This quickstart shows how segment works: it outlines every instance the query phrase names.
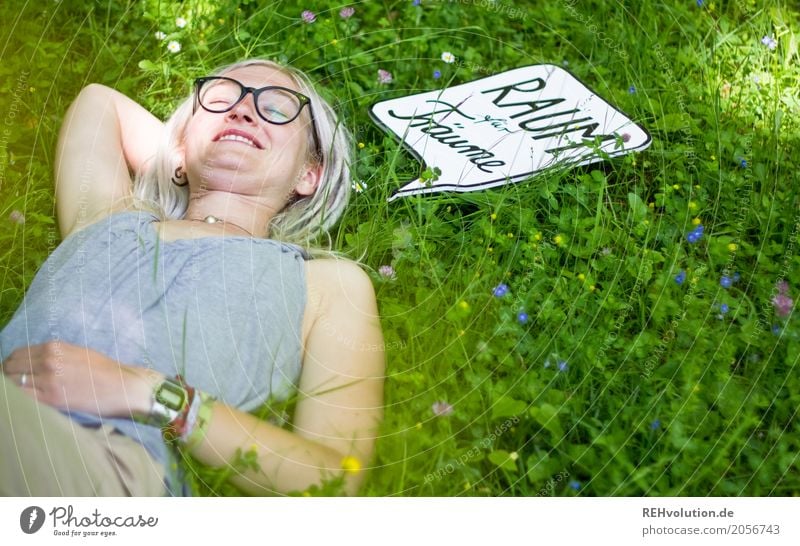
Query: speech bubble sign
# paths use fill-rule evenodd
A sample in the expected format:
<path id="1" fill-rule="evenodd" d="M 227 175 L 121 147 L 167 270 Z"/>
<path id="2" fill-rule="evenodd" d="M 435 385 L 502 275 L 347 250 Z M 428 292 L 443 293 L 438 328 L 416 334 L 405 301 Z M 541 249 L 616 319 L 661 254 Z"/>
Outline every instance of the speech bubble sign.
<path id="1" fill-rule="evenodd" d="M 647 148 L 651 141 L 650 133 L 592 91 L 568 71 L 558 66 L 545 64 L 522 67 L 449 88 L 381 101 L 370 106 L 369 115 L 382 129 L 398 138 L 423 165 L 440 169 L 441 173 L 436 181 L 416 179 L 402 186 L 388 200 L 410 195 L 447 191 L 470 192 L 521 181 L 551 168 L 584 165 L 604 160 L 599 151 L 610 157 L 616 157 Z"/>

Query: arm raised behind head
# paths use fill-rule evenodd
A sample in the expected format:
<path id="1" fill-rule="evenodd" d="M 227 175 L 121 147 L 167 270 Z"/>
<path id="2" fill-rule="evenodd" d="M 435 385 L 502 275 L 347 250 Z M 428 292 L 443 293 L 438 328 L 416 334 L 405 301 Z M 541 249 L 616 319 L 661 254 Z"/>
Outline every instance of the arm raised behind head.
<path id="1" fill-rule="evenodd" d="M 121 93 L 100 84 L 90 84 L 82 90 L 67 110 L 59 135 L 55 165 L 55 189 L 59 226 L 63 237 L 109 213 L 118 200 L 131 194 L 131 173 L 139 172 L 154 155 L 164 124 L 138 104 Z"/>

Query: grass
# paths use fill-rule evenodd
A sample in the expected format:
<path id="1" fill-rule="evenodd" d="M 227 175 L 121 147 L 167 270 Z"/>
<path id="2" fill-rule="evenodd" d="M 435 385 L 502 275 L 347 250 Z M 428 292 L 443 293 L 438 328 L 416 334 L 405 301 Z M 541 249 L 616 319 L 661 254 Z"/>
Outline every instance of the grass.
<path id="1" fill-rule="evenodd" d="M 28 5 L 19 14 L 3 4 L 0 73 L 0 251 L 2 255 L 0 325 L 10 319 L 38 267 L 57 243 L 51 175 L 55 142 L 63 112 L 82 86 L 96 80 L 138 98 L 162 118 L 189 89 L 190 78 L 247 55 L 279 58 L 309 72 L 336 105 L 356 138 L 354 177 L 363 187 L 334 233 L 335 246 L 372 266 L 385 334 L 388 365 L 386 417 L 365 495 L 796 495 L 800 489 L 798 315 L 779 316 L 773 303 L 781 279 L 796 300 L 800 283 L 798 173 L 798 13 L 790 4 L 774 0 L 759 2 L 544 2 L 530 8 L 504 3 L 378 1 L 355 3 L 355 16 L 341 20 L 337 3 L 315 2 L 316 22 L 303 23 L 299 13 L 310 7 L 289 0 L 261 8 L 254 2 L 187 2 L 175 5 L 150 1 L 88 9 L 80 2 Z M 651 132 L 654 141 L 646 152 L 489 191 L 386 200 L 399 186 L 420 174 L 421 166 L 369 120 L 366 109 L 377 100 L 453 85 L 516 67 L 539 63 L 561 64 Z M 218 480 L 206 479 L 202 494 L 237 494 Z M 453 406 L 452 414 L 436 416 L 431 407 L 439 400 Z M 390 70 L 393 82 L 378 84 L 377 69 Z M 380 265 L 392 265 L 396 279 L 377 274 Z M 704 232 L 695 243 L 686 239 L 699 222 Z M 24 225 L 8 219 L 14 209 L 25 214 Z M 168 53 L 165 43 L 180 41 L 181 53 Z M 459 61 L 448 65 L 439 56 L 451 51 Z M 158 29 L 170 35 L 164 43 L 153 38 Z M 175 28 L 176 16 L 187 18 L 187 28 Z M 762 43 L 764 36 L 775 37 L 775 50 Z M 501 283 L 509 292 L 494 296 Z"/>

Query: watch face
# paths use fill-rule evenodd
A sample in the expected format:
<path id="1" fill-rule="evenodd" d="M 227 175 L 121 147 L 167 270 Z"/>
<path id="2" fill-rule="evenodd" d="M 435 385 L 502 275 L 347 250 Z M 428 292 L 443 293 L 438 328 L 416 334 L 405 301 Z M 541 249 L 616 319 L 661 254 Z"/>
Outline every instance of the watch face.
<path id="1" fill-rule="evenodd" d="M 184 387 L 177 383 L 167 378 L 158 388 L 155 395 L 156 400 L 168 408 L 174 410 L 179 410 L 183 408 L 187 398 L 187 393 Z"/>

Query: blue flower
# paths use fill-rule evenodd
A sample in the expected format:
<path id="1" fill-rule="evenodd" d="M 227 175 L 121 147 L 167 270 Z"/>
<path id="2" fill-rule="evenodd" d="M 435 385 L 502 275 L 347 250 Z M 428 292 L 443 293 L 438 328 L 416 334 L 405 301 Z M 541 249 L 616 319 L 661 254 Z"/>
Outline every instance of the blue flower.
<path id="1" fill-rule="evenodd" d="M 528 322 L 529 318 L 528 314 L 523 311 L 518 314 L 517 318 L 519 323 L 524 324 Z"/>
<path id="2" fill-rule="evenodd" d="M 727 304 L 723 303 L 720 306 L 720 312 L 723 314 L 727 313 L 729 311 L 729 307 Z"/>
<path id="3" fill-rule="evenodd" d="M 580 482 L 576 480 L 571 480 L 569 483 L 569 487 L 574 490 L 576 491 L 580 490 L 581 486 Z"/>
<path id="4" fill-rule="evenodd" d="M 433 78 L 435 79 L 439 79 L 441 76 L 441 71 L 437 69 L 433 71 Z"/>
<path id="5" fill-rule="evenodd" d="M 775 40 L 772 36 L 766 36 L 766 35 L 761 39 L 761 43 L 771 50 L 775 50 L 777 46 L 777 42 Z"/>
<path id="6" fill-rule="evenodd" d="M 422 0 L 413 0 L 412 5 L 415 6 L 419 6 L 421 1 Z"/>
<path id="7" fill-rule="evenodd" d="M 493 295 L 496 297 L 501 297 L 508 293 L 509 289 L 507 285 L 503 283 L 501 283 L 493 289 Z"/>
<path id="8" fill-rule="evenodd" d="M 720 281 L 720 285 L 724 288 L 730 288 L 732 285 L 732 280 L 730 277 L 726 276 L 722 276 Z"/>
<path id="9" fill-rule="evenodd" d="M 568 370 L 568 364 L 567 362 L 563 360 L 559 360 L 557 364 L 557 366 L 560 372 L 564 372 Z"/>
<path id="10" fill-rule="evenodd" d="M 651 430 L 656 430 L 660 428 L 661 427 L 661 423 L 660 419 L 654 419 L 650 425 Z"/>
<path id="11" fill-rule="evenodd" d="M 740 164 L 740 168 L 744 169 L 747 168 L 748 164 L 746 160 L 745 159 L 741 159 Z"/>
<path id="12" fill-rule="evenodd" d="M 698 242 L 702 237 L 704 229 L 701 223 L 687 235 L 687 241 L 693 244 Z"/>
<path id="13" fill-rule="evenodd" d="M 704 1 L 702 0 L 697 0 L 696 4 L 697 4 L 698 7 L 703 7 L 704 3 Z"/>
<path id="14" fill-rule="evenodd" d="M 771 330 L 774 335 L 780 335 L 781 331 L 781 329 L 780 325 L 776 324 L 774 324 Z"/>
<path id="15" fill-rule="evenodd" d="M 680 271 L 674 278 L 676 284 L 681 285 L 682 285 L 686 278 L 686 273 L 684 270 L 680 270 Z"/>
<path id="16" fill-rule="evenodd" d="M 737 272 L 735 272 L 732 279 L 734 283 L 738 282 L 741 278 L 741 275 Z"/>
<path id="17" fill-rule="evenodd" d="M 636 93 L 636 89 L 634 85 L 631 85 L 628 89 L 629 94 L 634 94 Z"/>

